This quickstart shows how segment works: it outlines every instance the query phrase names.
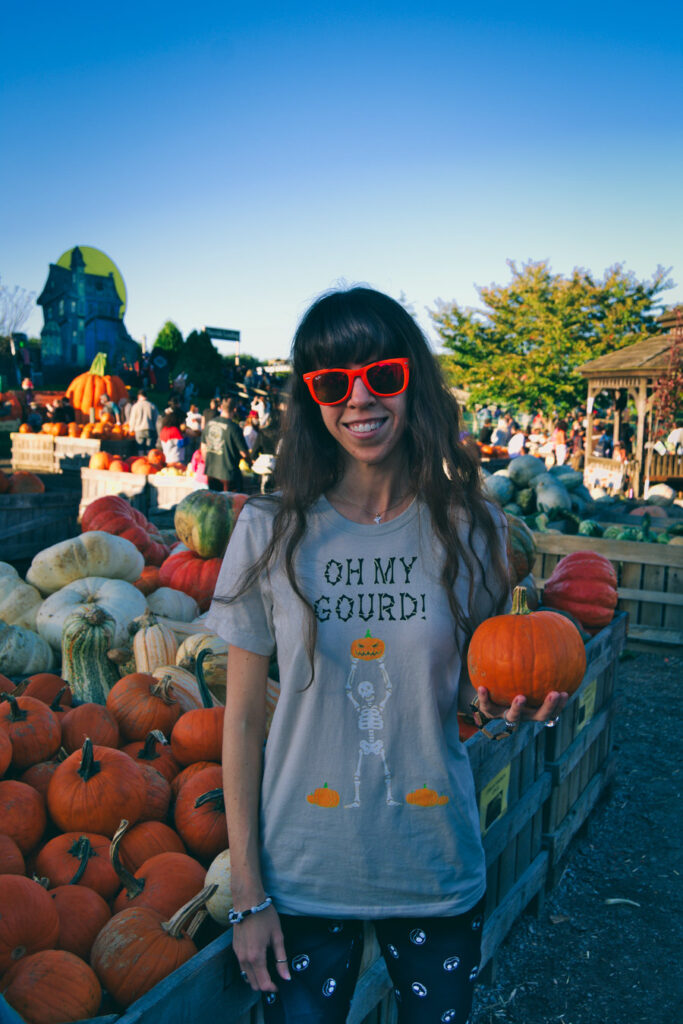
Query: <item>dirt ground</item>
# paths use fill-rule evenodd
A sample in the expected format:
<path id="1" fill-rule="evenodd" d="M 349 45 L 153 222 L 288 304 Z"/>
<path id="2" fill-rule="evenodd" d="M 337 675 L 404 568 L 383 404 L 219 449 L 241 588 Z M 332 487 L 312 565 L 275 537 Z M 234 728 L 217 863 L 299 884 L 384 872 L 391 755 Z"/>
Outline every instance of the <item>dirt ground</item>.
<path id="1" fill-rule="evenodd" d="M 677 653 L 639 653 L 627 650 L 619 662 L 615 745 L 620 759 L 616 780 L 566 854 L 564 874 L 547 899 L 539 918 L 526 914 L 513 928 L 498 954 L 493 984 L 478 986 L 470 1024 L 680 1024 L 683 1020 L 683 976 L 679 966 L 683 947 L 681 827 L 680 691 L 683 684 L 683 658 Z"/>

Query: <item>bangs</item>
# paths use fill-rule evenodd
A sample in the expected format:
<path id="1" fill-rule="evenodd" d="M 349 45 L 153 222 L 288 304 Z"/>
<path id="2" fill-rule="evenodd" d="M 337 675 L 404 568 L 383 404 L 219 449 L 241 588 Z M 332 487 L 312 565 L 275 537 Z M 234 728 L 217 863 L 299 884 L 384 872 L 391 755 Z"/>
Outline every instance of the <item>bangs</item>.
<path id="1" fill-rule="evenodd" d="M 366 296 L 380 294 L 363 289 L 355 289 L 349 292 L 335 293 L 324 297 L 315 304 L 301 323 L 294 342 L 293 353 L 294 370 L 299 374 L 310 370 L 355 364 L 361 365 L 373 361 L 410 354 L 410 348 L 401 319 L 407 315 L 401 306 L 384 296 L 380 298 L 396 306 L 399 315 L 387 316 L 387 308 L 376 309 Z"/>

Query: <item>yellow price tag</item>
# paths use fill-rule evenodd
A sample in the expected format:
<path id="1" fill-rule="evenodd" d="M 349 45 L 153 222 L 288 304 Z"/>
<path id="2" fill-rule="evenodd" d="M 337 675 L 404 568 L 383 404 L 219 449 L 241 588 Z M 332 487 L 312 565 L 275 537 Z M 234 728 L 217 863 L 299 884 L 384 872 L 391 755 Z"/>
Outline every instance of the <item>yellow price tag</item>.
<path id="1" fill-rule="evenodd" d="M 594 715 L 596 702 L 597 690 L 597 677 L 586 686 L 577 703 L 577 725 L 576 730 L 577 734 L 588 724 Z"/>
<path id="2" fill-rule="evenodd" d="M 494 823 L 504 816 L 507 811 L 510 776 L 510 765 L 508 764 L 487 784 L 481 792 L 479 800 L 481 834 L 485 835 Z"/>

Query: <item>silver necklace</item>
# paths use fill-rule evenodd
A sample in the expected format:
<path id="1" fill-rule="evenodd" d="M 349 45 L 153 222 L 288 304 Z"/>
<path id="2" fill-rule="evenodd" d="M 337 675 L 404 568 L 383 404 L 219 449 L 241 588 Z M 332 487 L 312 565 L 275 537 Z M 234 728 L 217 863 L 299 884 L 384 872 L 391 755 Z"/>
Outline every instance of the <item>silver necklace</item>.
<path id="1" fill-rule="evenodd" d="M 374 512 L 362 505 L 345 498 L 339 495 L 335 496 L 337 500 L 352 506 L 359 508 L 367 514 L 372 517 L 375 524 L 381 525 L 382 519 L 387 513 L 400 505 L 411 492 L 407 491 L 398 500 L 381 511 Z"/>

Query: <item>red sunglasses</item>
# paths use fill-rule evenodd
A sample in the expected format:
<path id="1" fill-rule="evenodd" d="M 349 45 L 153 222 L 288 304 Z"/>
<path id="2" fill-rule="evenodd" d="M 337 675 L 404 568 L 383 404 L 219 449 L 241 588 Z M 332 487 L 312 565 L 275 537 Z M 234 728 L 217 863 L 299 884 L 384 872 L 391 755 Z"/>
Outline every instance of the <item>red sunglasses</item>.
<path id="1" fill-rule="evenodd" d="M 351 393 L 355 379 L 360 377 L 368 391 L 379 397 L 392 397 L 402 393 L 407 389 L 409 378 L 409 359 L 405 357 L 398 357 L 378 361 L 356 369 L 336 368 L 326 368 L 302 374 L 314 401 L 321 405 L 335 405 L 346 401 Z"/>

